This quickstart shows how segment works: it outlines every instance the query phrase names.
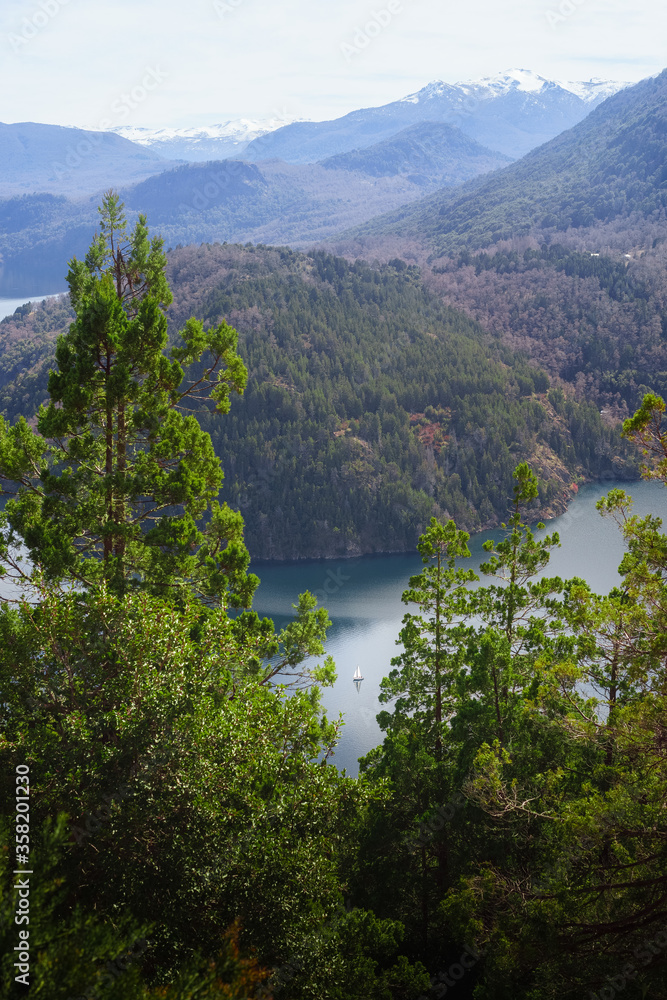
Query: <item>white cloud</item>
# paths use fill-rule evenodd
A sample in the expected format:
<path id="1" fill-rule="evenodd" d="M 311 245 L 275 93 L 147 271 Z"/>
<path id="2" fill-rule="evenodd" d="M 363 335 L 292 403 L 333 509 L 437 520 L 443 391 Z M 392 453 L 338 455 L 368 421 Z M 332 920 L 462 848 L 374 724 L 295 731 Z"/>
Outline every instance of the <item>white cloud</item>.
<path id="1" fill-rule="evenodd" d="M 604 78 L 634 80 L 661 71 L 665 59 L 661 42 L 667 26 L 665 7 L 653 0 L 632 8 L 627 0 L 470 0 L 465 4 L 437 0 L 223 0 L 162 0 L 158 6 L 147 0 L 106 0 L 102 5 L 79 0 L 5 0 L 0 11 L 0 121 L 30 120 L 91 126 L 108 117 L 123 95 L 138 87 L 148 67 L 161 66 L 168 78 L 128 112 L 123 122 L 150 126 L 196 124 L 245 115 L 325 118 L 396 99 L 436 78 L 453 81 L 494 74 L 511 66 L 523 66 L 542 75 L 562 79 Z M 340 49 L 357 35 L 359 45 L 349 59 Z M 561 21 L 548 16 L 564 4 L 569 12 Z M 375 20 L 381 30 L 366 27 Z"/>

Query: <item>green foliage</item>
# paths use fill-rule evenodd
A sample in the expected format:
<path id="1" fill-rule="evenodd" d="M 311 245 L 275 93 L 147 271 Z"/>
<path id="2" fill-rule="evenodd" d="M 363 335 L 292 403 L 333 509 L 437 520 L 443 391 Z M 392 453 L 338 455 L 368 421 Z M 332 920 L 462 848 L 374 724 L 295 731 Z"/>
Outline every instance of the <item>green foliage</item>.
<path id="1" fill-rule="evenodd" d="M 428 955 L 430 970 L 446 970 L 465 941 L 483 950 L 466 983 L 468 992 L 481 1000 L 541 1000 L 616 992 L 632 981 L 640 995 L 664 996 L 662 889 L 665 880 L 663 803 L 667 778 L 662 747 L 664 732 L 667 541 L 658 518 L 632 516 L 630 499 L 615 489 L 597 506 L 620 523 L 628 548 L 620 568 L 623 583 L 605 596 L 594 595 L 582 580 L 561 581 L 542 576 L 557 537 L 536 539 L 522 518 L 538 492 L 533 471 L 524 462 L 515 469 L 514 504 L 505 539 L 485 546 L 491 557 L 481 571 L 500 578 L 500 585 L 479 586 L 464 607 L 457 594 L 443 599 L 449 613 L 457 615 L 467 644 L 456 649 L 458 672 L 438 753 L 419 715 L 397 703 L 396 718 L 383 743 L 361 763 L 368 780 L 389 784 L 392 824 L 372 805 L 362 827 L 363 845 L 376 853 L 354 876 L 365 899 L 373 876 L 386 888 L 371 895 L 376 912 L 401 913 L 416 955 Z M 649 397 L 625 432 L 644 434 L 646 447 L 660 460 L 663 438 L 659 401 Z M 402 859 L 395 853 L 411 798 L 419 830 L 405 839 Z M 452 950 L 442 952 L 443 938 Z"/>
<path id="2" fill-rule="evenodd" d="M 343 888 L 337 869 L 337 852 L 348 836 L 349 819 L 364 802 L 365 790 L 320 761 L 337 737 L 338 728 L 322 716 L 308 690 L 293 692 L 255 680 L 245 665 L 253 645 L 221 609 L 205 614 L 196 600 L 176 609 L 144 592 L 119 598 L 101 588 L 87 594 L 46 595 L 43 603 L 2 609 L 0 657 L 2 800 L 6 816 L 12 807 L 15 765 L 27 763 L 30 769 L 31 829 L 37 837 L 50 816 L 67 811 L 72 834 L 70 844 L 57 863 L 58 878 L 64 879 L 70 903 L 106 919 L 122 912 L 138 926 L 151 925 L 150 981 L 167 988 L 202 955 L 211 963 L 220 952 L 221 931 L 239 920 L 241 950 L 254 947 L 267 965 L 278 965 L 338 907 Z M 294 635 L 283 642 L 295 662 Z M 313 967 L 303 987 L 318 981 Z"/>
<path id="3" fill-rule="evenodd" d="M 665 482 L 667 481 L 667 430 L 663 430 L 663 416 L 666 407 L 663 399 L 655 394 L 651 393 L 644 396 L 641 406 L 633 416 L 625 421 L 623 425 L 623 435 L 642 446 L 643 454 L 649 456 L 651 464 L 644 467 L 643 471 L 645 478 L 658 478 Z"/>
<path id="4" fill-rule="evenodd" d="M 589 469 L 598 459 L 595 449 L 605 434 L 598 415 L 573 402 L 568 414 L 577 436 L 556 432 L 541 401 L 533 397 L 544 376 L 483 335 L 479 328 L 426 293 L 413 269 L 389 265 L 377 270 L 317 253 L 309 260 L 286 251 L 279 269 L 260 248 L 250 254 L 216 247 L 203 249 L 188 268 L 182 264 L 181 280 L 221 259 L 229 270 L 223 286 L 206 293 L 202 310 L 211 323 L 230 315 L 239 329 L 240 350 L 250 370 L 247 392 L 222 426 L 209 430 L 228 474 L 222 496 L 245 515 L 249 548 L 262 557 L 278 558 L 406 549 L 414 544 L 433 516 L 453 519 L 470 531 L 503 515 L 517 457 L 529 458 L 534 448 L 548 447 L 573 468 L 582 460 Z M 541 482 L 540 500 L 547 504 L 555 495 Z"/>
<path id="5" fill-rule="evenodd" d="M 540 506 L 552 508 L 567 481 L 580 472 L 593 476 L 609 466 L 607 455 L 615 446 L 616 433 L 602 425 L 597 408 L 566 397 L 561 420 L 540 395 L 547 387 L 546 376 L 455 311 L 444 307 L 422 287 L 417 270 L 395 261 L 379 270 L 316 253 L 313 257 L 263 247 L 241 248 L 216 245 L 176 250 L 170 257 L 170 280 L 177 297 L 169 312 L 173 342 L 193 311 L 211 328 L 228 318 L 239 331 L 239 352 L 249 370 L 247 389 L 222 421 L 211 410 L 197 413 L 200 427 L 208 433 L 227 474 L 220 498 L 244 514 L 247 544 L 257 559 L 327 556 L 411 548 L 432 517 L 451 518 L 468 531 L 502 519 L 517 459 L 547 456 L 550 471 L 540 483 Z M 37 360 L 13 390 L 8 415 L 30 415 L 47 394 Z M 42 310 L 11 330 L 12 346 L 0 339 L 0 394 L 4 359 L 14 367 L 19 343 L 31 344 L 31 358 L 45 349 L 32 329 Z M 195 382 L 204 370 L 200 362 L 185 374 Z M 35 393 L 26 393 L 28 377 Z"/>
<path id="6" fill-rule="evenodd" d="M 66 853 L 68 835 L 66 817 L 62 813 L 55 822 L 46 819 L 32 849 L 39 854 L 38 877 L 21 878 L 14 875 L 5 849 L 0 856 L 0 941 L 2 945 L 2 959 L 0 963 L 0 988 L 6 1000 L 16 1000 L 28 994 L 47 1000 L 74 1000 L 83 996 L 90 1000 L 205 1000 L 247 1000 L 255 986 L 265 980 L 268 970 L 261 969 L 253 958 L 241 956 L 237 945 L 238 932 L 234 926 L 222 937 L 215 955 L 206 959 L 198 955 L 184 963 L 172 983 L 164 988 L 151 983 L 152 946 L 151 926 L 137 924 L 127 913 L 103 916 L 71 902 L 72 885 L 63 878 L 63 859 Z M 29 882 L 29 912 L 20 925 L 15 922 L 17 896 L 15 887 L 20 882 Z M 28 943 L 28 977 L 19 979 L 25 971 L 14 966 L 20 960 L 16 950 Z M 2 818 L 2 843 L 10 843 L 10 825 Z"/>
<path id="7" fill-rule="evenodd" d="M 442 727 L 454 704 L 452 696 L 458 680 L 467 632 L 457 621 L 464 615 L 469 603 L 466 584 L 479 578 L 473 571 L 456 568 L 456 559 L 471 556 L 467 544 L 468 534 L 457 529 L 453 520 L 444 525 L 433 518 L 428 530 L 420 537 L 417 548 L 426 567 L 421 573 L 410 578 L 410 587 L 402 595 L 403 603 L 419 605 L 421 614 L 405 614 L 397 643 L 402 644 L 404 652 L 390 661 L 395 668 L 381 683 L 380 703 L 396 700 L 393 718 L 383 711 L 378 718 L 383 729 L 396 729 L 405 725 L 409 716 L 411 724 L 417 720 L 426 733 L 433 734 L 436 753 L 440 752 L 442 745 Z"/>
<path id="8" fill-rule="evenodd" d="M 165 275 L 166 262 L 161 239 L 150 240 L 143 215 L 129 236 L 119 198 L 110 192 L 102 202 L 100 228 L 84 261 L 72 260 L 67 281 L 76 318 L 68 333 L 58 338 L 55 369 L 48 376 L 49 405 L 40 407 L 36 433 L 22 417 L 11 427 L 0 417 L 0 477 L 10 484 L 3 520 L 8 529 L 2 544 L 3 563 L 20 579 L 28 582 L 31 571 L 22 569 L 20 547 L 25 546 L 35 568 L 48 581 L 69 581 L 86 587 L 104 580 L 120 594 L 130 587 L 145 586 L 163 594 L 194 586 L 204 598 L 248 605 L 257 580 L 245 574 L 249 558 L 243 542 L 241 517 L 216 501 L 223 476 L 210 439 L 193 416 L 182 413 L 201 400 L 222 414 L 229 410 L 231 392 L 242 393 L 248 375 L 236 351 L 236 332 L 225 323 L 205 332 L 202 323 L 189 318 L 167 357 L 167 321 L 162 310 L 172 299 Z M 184 385 L 184 371 L 207 354 L 199 379 Z M 201 532 L 195 522 L 208 512 L 208 525 Z"/>

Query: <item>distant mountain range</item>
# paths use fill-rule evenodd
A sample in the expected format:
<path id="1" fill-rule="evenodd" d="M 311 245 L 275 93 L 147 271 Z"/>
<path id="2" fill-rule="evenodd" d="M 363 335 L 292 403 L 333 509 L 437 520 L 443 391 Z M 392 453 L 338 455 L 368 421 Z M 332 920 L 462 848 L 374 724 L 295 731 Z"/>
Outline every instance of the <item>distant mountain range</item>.
<path id="1" fill-rule="evenodd" d="M 459 183 L 478 173 L 504 165 L 502 157 L 515 159 L 581 120 L 590 110 L 625 84 L 600 80 L 561 84 L 522 70 L 513 70 L 492 78 L 452 85 L 436 81 L 414 94 L 381 107 L 359 110 L 329 122 L 241 119 L 207 127 L 149 129 L 127 125 L 105 132 L 33 123 L 0 124 L 0 198 L 25 193 L 50 193 L 71 196 L 89 195 L 109 187 L 126 186 L 169 169 L 181 162 L 206 162 L 231 158 L 257 163 L 276 158 L 292 164 L 309 164 L 326 160 L 327 168 L 359 170 L 371 176 L 413 175 L 418 186 L 427 189 Z M 407 128 L 449 125 L 450 131 L 429 129 L 408 133 Z M 400 135 L 398 148 L 376 147 Z M 342 154 L 355 154 L 346 161 L 331 161 Z M 469 171 L 470 160 L 479 160 L 479 167 Z M 372 149 L 370 156 L 360 157 L 360 151 Z M 475 144 L 466 146 L 461 133 Z M 484 155 L 490 164 L 481 168 Z"/>
<path id="2" fill-rule="evenodd" d="M 590 399 L 617 416 L 628 416 L 648 389 L 667 396 L 667 70 L 609 98 L 579 124 L 504 169 L 448 191 L 442 190 L 327 243 L 328 247 L 353 259 L 388 260 L 398 258 L 423 265 L 427 284 L 449 304 L 464 310 L 512 348 L 523 350 L 551 374 L 575 385 L 580 398 Z"/>
<path id="3" fill-rule="evenodd" d="M 422 197 L 425 193 L 447 185 L 458 185 L 473 177 L 506 165 L 508 159 L 481 146 L 451 126 L 424 122 L 366 150 L 320 164 L 292 165 L 277 160 L 255 164 L 234 160 L 187 164 L 155 174 L 131 186 L 119 186 L 130 215 L 146 212 L 151 226 L 158 227 L 168 245 L 206 241 L 251 242 L 304 246 L 333 237 L 343 229 Z M 79 202 L 48 194 L 38 194 L 0 201 L 0 291 L 15 287 L 22 274 L 40 272 L 51 290 L 60 289 L 70 256 L 84 253 L 97 222 L 96 201 L 89 198 Z"/>
<path id="4" fill-rule="evenodd" d="M 130 184 L 174 166 L 149 148 L 144 148 L 113 132 L 98 132 L 45 124 L 28 123 L 0 124 L 0 197 L 35 192 L 75 195 L 95 192 L 112 185 Z"/>
<path id="5" fill-rule="evenodd" d="M 198 162 L 240 157 L 250 142 L 291 123 L 291 119 L 275 118 L 266 120 L 238 119 L 214 125 L 185 128 L 170 128 L 152 129 L 134 126 L 122 126 L 115 128 L 114 132 L 164 158 Z"/>
<path id="6" fill-rule="evenodd" d="M 558 83 L 524 70 L 511 70 L 494 77 L 453 85 L 437 81 L 402 99 L 380 107 L 357 110 L 335 120 L 322 122 L 294 122 L 249 143 L 243 152 L 244 159 L 256 161 L 277 158 L 294 163 L 309 163 L 352 150 L 365 148 L 394 135 L 413 124 L 429 121 L 453 125 L 482 145 L 515 159 L 582 120 L 594 107 L 627 85 L 623 83 L 597 80 L 571 83 Z"/>
<path id="7" fill-rule="evenodd" d="M 457 191 L 438 192 L 416 205 L 371 222 L 356 234 L 357 240 L 404 237 L 422 246 L 432 257 L 462 249 L 473 251 L 507 238 L 530 235 L 552 239 L 558 234 L 577 234 L 577 243 L 586 243 L 587 235 L 593 249 L 608 244 L 613 226 L 613 245 L 629 249 L 663 236 L 667 206 L 667 71 L 613 95 L 579 124 L 494 175 L 474 181 Z M 630 229 L 631 235 L 620 235 Z"/>
<path id="8" fill-rule="evenodd" d="M 453 84 L 436 81 L 399 100 L 380 107 L 357 110 L 332 121 L 316 122 L 275 117 L 266 120 L 239 119 L 208 126 L 154 129 L 132 126 L 121 126 L 114 129 L 116 133 L 165 158 L 197 162 L 230 158 L 241 158 L 254 161 L 278 158 L 291 163 L 312 163 L 340 153 L 365 148 L 394 135 L 415 124 L 430 121 L 453 125 L 482 145 L 515 159 L 581 120 L 594 107 L 627 84 L 608 81 L 564 82 L 552 81 L 525 70 L 510 70 L 493 77 Z"/>
<path id="9" fill-rule="evenodd" d="M 400 220 L 395 230 L 407 225 L 410 204 L 439 189 L 451 192 L 459 185 L 506 166 L 511 157 L 497 150 L 502 145 L 511 150 L 541 142 L 546 134 L 583 115 L 622 84 L 597 81 L 562 86 L 525 71 L 513 71 L 494 78 L 461 85 L 433 84 L 399 102 L 349 115 L 330 123 L 296 122 L 250 139 L 252 135 L 274 124 L 248 121 L 194 130 L 129 131 L 142 145 L 123 135 L 31 124 L 1 126 L 0 154 L 0 292 L 13 294 L 24 275 L 45 277 L 47 288 L 60 289 L 69 256 L 82 253 L 97 222 L 96 197 L 103 188 L 120 188 L 130 211 L 148 213 L 150 223 L 160 227 L 168 246 L 202 241 L 257 242 L 305 247 L 335 238 L 340 232 L 400 208 Z M 239 149 L 246 143 L 243 159 L 177 165 L 161 156 L 168 149 L 199 157 L 234 142 Z M 423 236 L 444 219 L 444 205 L 458 195 L 444 193 L 436 197 L 436 219 L 428 217 Z M 414 211 L 433 215 L 430 200 Z M 309 162 L 317 152 L 328 151 L 318 163 Z M 413 238 L 423 243 L 419 220 Z M 374 232 L 382 230 L 383 220 L 372 224 Z M 491 138 L 485 145 L 471 133 Z"/>

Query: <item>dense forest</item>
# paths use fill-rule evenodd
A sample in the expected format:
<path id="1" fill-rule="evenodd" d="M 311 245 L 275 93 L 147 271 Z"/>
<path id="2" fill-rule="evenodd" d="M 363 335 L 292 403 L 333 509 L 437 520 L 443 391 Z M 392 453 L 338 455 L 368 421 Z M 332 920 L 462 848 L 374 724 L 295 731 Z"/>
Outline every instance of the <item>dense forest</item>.
<path id="1" fill-rule="evenodd" d="M 255 587 L 240 516 L 216 499 L 222 472 L 210 439 L 191 413 L 203 401 L 228 423 L 250 380 L 236 332 L 225 320 L 206 325 L 194 317 L 168 333 L 165 311 L 171 302 L 163 248 L 141 221 L 129 232 L 112 194 L 103 203 L 102 230 L 85 262 L 73 262 L 68 278 L 74 321 L 61 337 L 37 421 L 0 419 L 0 478 L 9 496 L 0 520 L 0 566 L 25 586 L 25 599 L 0 603 L 0 898 L 0 992 L 10 1000 L 30 994 L 56 1000 L 433 1000 L 453 991 L 462 1000 L 564 1000 L 667 997 L 667 871 L 665 867 L 665 659 L 667 655 L 667 541 L 658 518 L 634 516 L 627 493 L 616 488 L 598 503 L 601 515 L 616 519 L 626 544 L 618 585 L 598 596 L 580 579 L 564 580 L 547 574 L 557 535 L 535 537 L 528 522 L 541 488 L 528 462 L 513 465 L 504 535 L 486 543 L 480 582 L 466 566 L 469 535 L 451 519 L 431 517 L 417 541 L 424 570 L 410 578 L 398 653 L 381 685 L 383 743 L 362 759 L 359 779 L 351 779 L 329 763 L 342 723 L 323 714 L 319 692 L 335 680 L 335 666 L 324 652 L 329 617 L 308 592 L 295 597 L 294 616 L 280 632 L 250 609 Z M 649 393 L 622 430 L 645 454 L 644 475 L 667 482 L 666 403 Z M 334 282 L 366 281 L 381 302 L 382 276 L 321 256 L 298 263 Z M 398 267 L 407 297 L 415 277 Z"/>
<path id="2" fill-rule="evenodd" d="M 200 425 L 210 434 L 226 475 L 221 497 L 244 515 L 249 546 L 256 558 L 291 558 L 410 550 L 432 515 L 454 517 L 467 531 L 499 523 L 504 517 L 513 466 L 522 458 L 532 461 L 541 481 L 538 513 L 562 512 L 576 477 L 633 476 L 636 468 L 614 425 L 603 423 L 596 405 L 574 399 L 538 369 L 424 288 L 418 271 L 397 260 L 378 269 L 315 252 L 307 256 L 285 249 L 217 245 L 177 249 L 168 255 L 168 269 L 176 300 L 169 310 L 170 330 L 182 326 L 192 312 L 210 326 L 225 319 L 239 331 L 239 350 L 249 370 L 247 389 L 224 421 L 208 411 L 199 414 Z M 66 325 L 65 305 L 5 319 L 0 325 L 0 407 L 7 417 L 32 416 L 46 395 L 46 378 L 56 334 Z"/>
<path id="3" fill-rule="evenodd" d="M 526 352 L 552 376 L 557 376 L 574 386 L 578 398 L 594 401 L 623 417 L 638 406 L 647 390 L 667 393 L 667 291 L 665 246 L 661 244 L 645 254 L 630 258 L 618 253 L 596 255 L 556 243 L 540 244 L 531 239 L 515 241 L 474 254 L 463 252 L 438 262 L 425 276 L 426 284 L 448 303 L 465 311 L 515 350 Z"/>

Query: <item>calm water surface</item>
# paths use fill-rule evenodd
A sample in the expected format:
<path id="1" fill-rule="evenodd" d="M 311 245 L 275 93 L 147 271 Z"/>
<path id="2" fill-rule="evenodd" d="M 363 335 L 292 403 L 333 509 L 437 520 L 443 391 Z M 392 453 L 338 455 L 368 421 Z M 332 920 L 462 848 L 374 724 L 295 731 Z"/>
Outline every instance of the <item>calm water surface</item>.
<path id="1" fill-rule="evenodd" d="M 316 561 L 287 564 L 258 564 L 251 567 L 262 579 L 253 605 L 260 615 L 270 616 L 281 626 L 286 622 L 299 593 L 309 589 L 327 606 L 332 623 L 326 648 L 336 662 L 339 677 L 334 687 L 325 691 L 322 698 L 332 719 L 343 713 L 345 724 L 333 761 L 352 775 L 358 774 L 358 758 L 382 741 L 383 735 L 374 718 L 383 707 L 377 700 L 381 679 L 389 673 L 391 658 L 399 652 L 396 642 L 403 615 L 409 608 L 400 601 L 410 576 L 422 570 L 421 558 L 415 555 L 370 556 L 338 561 Z M 619 529 L 611 519 L 601 517 L 595 508 L 596 501 L 616 485 L 632 495 L 637 514 L 655 513 L 667 523 L 667 489 L 658 482 L 607 483 L 583 486 L 565 514 L 548 522 L 544 533 L 559 531 L 562 548 L 553 551 L 546 575 L 584 578 L 597 593 L 607 593 L 619 580 L 617 568 L 625 551 Z M 488 538 L 501 538 L 502 532 L 490 531 L 471 537 L 472 559 L 463 561 L 476 571 L 483 559 L 482 543 Z M 358 694 L 352 679 L 357 663 L 365 678 Z"/>
<path id="2" fill-rule="evenodd" d="M 61 291 L 57 290 L 48 293 L 30 294 L 25 294 L 17 298 L 0 298 L 0 320 L 14 313 L 16 309 L 30 301 L 34 303 L 40 302 L 45 298 L 64 293 Z"/>

